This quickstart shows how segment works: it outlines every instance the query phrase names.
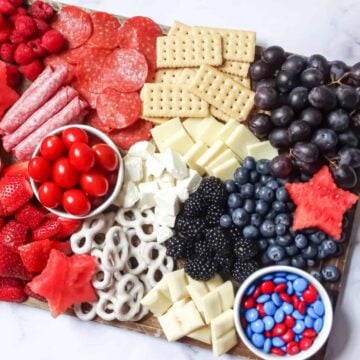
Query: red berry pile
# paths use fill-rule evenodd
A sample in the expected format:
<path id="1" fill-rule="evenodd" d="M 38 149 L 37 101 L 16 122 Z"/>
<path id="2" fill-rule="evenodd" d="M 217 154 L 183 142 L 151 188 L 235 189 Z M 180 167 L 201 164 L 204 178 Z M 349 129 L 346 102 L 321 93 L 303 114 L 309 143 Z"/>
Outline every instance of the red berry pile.
<path id="1" fill-rule="evenodd" d="M 99 206 L 111 192 L 116 181 L 119 162 L 118 156 L 112 148 L 106 144 L 99 142 L 99 138 L 92 138 L 85 130 L 75 127 L 66 129 L 59 135 L 49 135 L 41 142 L 39 155 L 32 158 L 29 163 L 29 173 L 32 179 L 39 184 L 39 199 L 42 205 L 48 208 L 61 208 L 68 213 L 77 216 L 85 216 L 93 209 Z"/>
<path id="2" fill-rule="evenodd" d="M 43 69 L 42 59 L 48 55 L 53 53 L 57 53 L 65 47 L 65 39 L 58 31 L 51 29 L 49 24 L 54 15 L 54 9 L 48 4 L 38 0 L 33 3 L 29 8 L 25 8 L 22 0 L 0 0 L 0 59 L 7 63 L 18 65 L 21 73 L 28 79 L 32 81 L 36 79 Z M 12 82 L 19 82 L 20 78 L 18 74 L 11 76 Z M 14 74 L 17 71 L 12 70 Z"/>

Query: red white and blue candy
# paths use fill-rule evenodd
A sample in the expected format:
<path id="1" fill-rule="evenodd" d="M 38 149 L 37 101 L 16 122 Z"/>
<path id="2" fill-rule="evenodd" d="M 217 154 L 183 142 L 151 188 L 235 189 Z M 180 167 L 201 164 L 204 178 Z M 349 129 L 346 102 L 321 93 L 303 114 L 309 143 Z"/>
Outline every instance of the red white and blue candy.
<path id="1" fill-rule="evenodd" d="M 295 274 L 283 272 L 279 272 L 263 276 L 247 288 L 240 310 L 241 323 L 247 337 L 255 347 L 267 353 L 280 356 L 289 355 L 295 355 L 310 348 L 323 327 L 325 311 L 323 302 L 315 287 L 304 278 Z"/>

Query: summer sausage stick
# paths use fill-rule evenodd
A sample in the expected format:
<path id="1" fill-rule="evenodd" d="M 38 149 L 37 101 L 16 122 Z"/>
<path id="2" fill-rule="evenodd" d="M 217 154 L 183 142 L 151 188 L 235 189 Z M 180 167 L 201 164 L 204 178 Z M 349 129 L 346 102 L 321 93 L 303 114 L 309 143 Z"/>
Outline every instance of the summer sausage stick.
<path id="1" fill-rule="evenodd" d="M 37 110 L 59 89 L 66 79 L 68 70 L 65 66 L 58 66 L 53 71 L 50 67 L 50 73 L 48 69 L 43 70 L 48 76 L 42 76 L 42 74 L 35 80 L 20 98 L 9 110 L 5 115 L 0 123 L 0 131 L 7 134 L 11 133 L 24 123 L 26 119 L 32 115 Z"/>
<path id="2" fill-rule="evenodd" d="M 39 127 L 62 109 L 74 98 L 78 95 L 78 92 L 70 86 L 67 86 L 62 88 L 49 100 L 35 112 L 18 128 L 11 134 L 4 136 L 2 140 L 3 146 L 6 151 L 9 152 L 15 147 L 24 139 Z"/>
<path id="3" fill-rule="evenodd" d="M 72 122 L 75 118 L 79 116 L 87 106 L 86 102 L 78 97 L 76 97 L 61 110 L 42 125 L 36 130 L 27 137 L 19 144 L 14 148 L 14 154 L 17 159 L 21 160 L 25 160 L 30 158 L 37 144 L 41 142 L 44 137 L 50 132 L 62 126 L 64 126 Z"/>

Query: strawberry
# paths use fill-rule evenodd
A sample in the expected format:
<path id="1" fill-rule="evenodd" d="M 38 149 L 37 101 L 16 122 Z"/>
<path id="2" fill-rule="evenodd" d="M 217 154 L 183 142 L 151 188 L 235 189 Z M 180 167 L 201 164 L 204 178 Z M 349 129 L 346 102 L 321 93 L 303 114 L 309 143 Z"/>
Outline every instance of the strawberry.
<path id="1" fill-rule="evenodd" d="M 57 220 L 48 219 L 43 222 L 41 226 L 34 230 L 33 229 L 32 237 L 34 241 L 44 240 L 45 239 L 53 237 L 59 232 L 61 228 L 61 223 Z"/>
<path id="2" fill-rule="evenodd" d="M 19 255 L 19 254 L 6 245 L 0 244 L 0 277 L 11 277 L 20 279 L 25 280 L 31 280 L 32 276 L 26 269 L 23 264 Z"/>
<path id="3" fill-rule="evenodd" d="M 27 295 L 24 290 L 24 285 L 23 281 L 14 278 L 10 278 L 2 277 L 4 278 L 0 278 L 0 301 L 19 303 L 26 301 L 28 296 Z"/>
<path id="4" fill-rule="evenodd" d="M 81 227 L 83 222 L 82 220 L 70 219 L 63 218 L 59 217 L 58 220 L 60 222 L 61 226 L 60 230 L 56 235 L 54 238 L 59 239 L 64 239 L 68 238 L 73 234 L 78 231 Z"/>
<path id="5" fill-rule="evenodd" d="M 1 230 L 5 225 L 6 223 L 6 220 L 2 218 L 0 218 L 0 232 Z"/>
<path id="6" fill-rule="evenodd" d="M 13 164 L 8 166 L 3 170 L 2 175 L 20 175 L 24 176 L 27 180 L 29 180 L 28 165 L 29 162 L 27 161 L 23 161 L 25 162 L 17 162 Z"/>
<path id="7" fill-rule="evenodd" d="M 24 225 L 15 221 L 16 220 L 11 220 L 4 226 L 0 232 L 0 243 L 7 246 L 11 247 L 15 251 L 19 245 L 20 246 L 24 244 L 26 240 L 27 230 L 27 226 Z"/>
<path id="8" fill-rule="evenodd" d="M 16 175 L 12 176 L 6 175 L 0 179 L 0 201 L 2 206 L 8 214 L 11 214 L 24 205 L 32 198 L 33 194 L 30 184 L 23 175 Z"/>
<path id="9" fill-rule="evenodd" d="M 26 284 L 24 288 L 24 291 L 27 296 L 33 298 L 42 302 L 47 302 L 47 300 L 43 297 L 42 296 L 37 294 L 33 292 L 27 284 Z"/>
<path id="10" fill-rule="evenodd" d="M 29 229 L 34 229 L 38 228 L 45 217 L 45 212 L 30 203 L 26 204 L 16 212 L 15 218 L 18 223 L 26 225 Z"/>

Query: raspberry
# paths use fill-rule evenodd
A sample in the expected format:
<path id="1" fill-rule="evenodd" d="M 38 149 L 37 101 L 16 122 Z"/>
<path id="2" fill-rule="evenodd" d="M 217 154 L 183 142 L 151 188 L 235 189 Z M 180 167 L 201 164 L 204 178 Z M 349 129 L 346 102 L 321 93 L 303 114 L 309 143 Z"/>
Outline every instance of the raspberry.
<path id="1" fill-rule="evenodd" d="M 10 65 L 9 64 L 6 68 L 7 72 L 7 83 L 10 87 L 14 88 L 18 87 L 21 81 L 21 75 L 16 66 Z"/>
<path id="2" fill-rule="evenodd" d="M 34 20 L 37 26 L 39 36 L 41 36 L 45 33 L 50 29 L 50 27 L 44 20 L 38 19 L 35 18 Z"/>
<path id="3" fill-rule="evenodd" d="M 10 3 L 16 7 L 20 7 L 24 2 L 24 0 L 9 0 Z M 26 10 L 22 8 L 22 9 L 26 11 Z"/>
<path id="4" fill-rule="evenodd" d="M 7 0 L 0 0 L 0 14 L 9 15 L 10 15 L 15 12 L 15 7 Z"/>
<path id="5" fill-rule="evenodd" d="M 54 10 L 53 9 L 49 4 L 45 3 L 42 1 L 35 1 L 31 6 L 31 12 L 33 17 L 47 21 L 48 21 L 52 18 L 54 14 Z"/>
<path id="6" fill-rule="evenodd" d="M 45 57 L 48 53 L 46 49 L 42 46 L 41 41 L 40 39 L 35 39 L 33 40 L 32 40 L 27 43 L 29 47 L 31 47 L 36 56 L 39 58 Z"/>
<path id="7" fill-rule="evenodd" d="M 52 53 L 56 53 L 60 51 L 64 48 L 65 44 L 65 40 L 62 34 L 57 31 L 58 30 L 51 29 L 44 34 L 41 39 L 41 43 L 43 47 L 47 50 Z"/>
<path id="8" fill-rule="evenodd" d="M 30 63 L 37 58 L 32 48 L 26 44 L 22 43 L 17 46 L 17 47 L 14 54 L 14 58 L 16 62 L 20 65 L 26 65 Z"/>
<path id="9" fill-rule="evenodd" d="M 17 16 L 15 20 L 15 31 L 20 35 L 27 39 L 33 37 L 37 32 L 37 26 L 35 22 L 31 17 L 27 16 Z"/>
<path id="10" fill-rule="evenodd" d="M 34 81 L 42 71 L 43 69 L 43 65 L 41 61 L 37 60 L 35 60 L 29 64 L 21 66 L 20 65 L 20 70 L 23 75 L 28 79 L 31 81 Z"/>
<path id="11" fill-rule="evenodd" d="M 19 34 L 15 31 L 13 31 L 10 37 L 11 42 L 15 44 L 20 44 L 25 42 L 25 38 Z"/>
<path id="12" fill-rule="evenodd" d="M 15 11 L 10 17 L 10 21 L 11 19 L 12 23 L 15 23 L 15 21 L 18 16 L 22 16 L 27 15 L 27 13 L 26 9 L 22 8 L 23 7 L 18 7 L 18 9 L 17 7 Z"/>
<path id="13" fill-rule="evenodd" d="M 0 43 L 2 43 L 7 41 L 10 39 L 12 31 L 12 27 L 10 22 L 8 20 L 4 19 L 3 20 L 2 26 L 0 26 Z"/>
<path id="14" fill-rule="evenodd" d="M 0 48 L 0 58 L 4 61 L 9 63 L 13 63 L 14 61 L 14 53 L 17 46 L 16 44 L 7 43 L 3 43 Z"/>

